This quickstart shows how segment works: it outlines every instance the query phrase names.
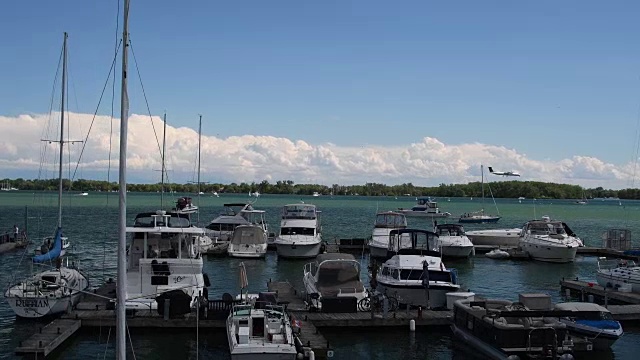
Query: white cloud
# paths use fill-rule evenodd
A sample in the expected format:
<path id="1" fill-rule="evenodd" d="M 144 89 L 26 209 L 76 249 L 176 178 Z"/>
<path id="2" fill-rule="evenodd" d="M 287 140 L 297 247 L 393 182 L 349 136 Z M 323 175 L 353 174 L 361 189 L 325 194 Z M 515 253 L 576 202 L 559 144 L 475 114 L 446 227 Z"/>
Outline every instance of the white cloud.
<path id="1" fill-rule="evenodd" d="M 202 179 L 209 182 L 279 180 L 289 179 L 298 182 L 338 183 L 343 184 L 378 182 L 393 184 L 409 182 L 419 185 L 436 185 L 440 183 L 463 183 L 479 180 L 479 165 L 484 164 L 502 170 L 514 170 L 523 174 L 522 180 L 548 181 L 577 184 L 590 187 L 621 188 L 630 186 L 634 164 L 609 164 L 596 158 L 572 154 L 560 161 L 538 160 L 506 147 L 480 143 L 449 145 L 429 136 L 404 146 L 386 147 L 371 145 L 361 147 L 339 146 L 331 143 L 315 144 L 280 137 L 247 135 L 224 138 L 202 135 Z M 57 156 L 57 144 L 39 141 L 59 138 L 59 114 L 48 115 L 21 115 L 17 117 L 0 116 L 0 167 L 15 171 L 37 171 L 43 157 L 50 172 Z M 136 174 L 137 181 L 158 182 L 161 157 L 158 143 L 149 116 L 132 115 L 129 122 L 127 171 Z M 167 130 L 167 164 L 170 180 L 183 182 L 194 179 L 198 134 L 192 129 L 183 127 L 177 128 L 168 125 Z M 97 116 L 88 140 L 81 164 L 81 170 L 93 174 L 104 172 L 108 165 L 111 122 L 109 116 Z M 68 128 L 69 136 L 72 140 L 84 139 L 94 116 L 88 114 L 69 114 Z M 117 169 L 119 134 L 119 120 L 113 120 L 112 152 L 112 169 Z M 72 164 L 77 161 L 82 144 L 70 145 Z M 163 126 L 160 117 L 153 117 L 153 124 L 160 142 Z M 492 175 L 490 180 L 503 180 Z M 110 179 L 118 179 L 114 172 Z"/>

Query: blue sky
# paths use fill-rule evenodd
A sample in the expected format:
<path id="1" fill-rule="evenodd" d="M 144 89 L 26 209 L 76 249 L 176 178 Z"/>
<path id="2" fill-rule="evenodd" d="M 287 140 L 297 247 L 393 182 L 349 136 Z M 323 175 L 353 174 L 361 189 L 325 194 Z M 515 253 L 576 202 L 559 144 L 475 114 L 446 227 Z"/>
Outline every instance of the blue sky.
<path id="1" fill-rule="evenodd" d="M 640 3 L 632 1 L 538 1 L 534 2 L 488 1 L 435 2 L 431 1 L 167 1 L 133 0 L 130 19 L 131 36 L 153 116 L 167 110 L 170 125 L 197 128 L 197 114 L 204 114 L 203 133 L 212 136 L 268 135 L 319 144 L 328 143 L 348 147 L 399 147 L 431 137 L 449 145 L 481 143 L 507 147 L 538 161 L 558 161 L 574 156 L 595 157 L 607 163 L 620 164 L 631 162 L 640 107 Z M 47 113 L 63 32 L 69 32 L 71 88 L 70 111 L 93 114 L 113 56 L 117 1 L 78 1 L 13 1 L 3 5 L 0 29 L 5 36 L 0 44 L 0 116 Z M 147 113 L 136 75 L 130 79 L 131 113 Z M 110 95 L 98 113 L 110 114 Z M 130 71 L 136 71 L 131 57 Z"/>

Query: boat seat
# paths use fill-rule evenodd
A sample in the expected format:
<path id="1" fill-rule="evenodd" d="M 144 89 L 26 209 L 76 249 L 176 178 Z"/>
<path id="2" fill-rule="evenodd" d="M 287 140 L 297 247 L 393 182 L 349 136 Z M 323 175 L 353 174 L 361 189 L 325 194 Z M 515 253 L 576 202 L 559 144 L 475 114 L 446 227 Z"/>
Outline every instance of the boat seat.
<path id="1" fill-rule="evenodd" d="M 280 334 L 274 334 L 271 338 L 271 342 L 275 344 L 284 344 L 286 343 L 284 335 Z"/>

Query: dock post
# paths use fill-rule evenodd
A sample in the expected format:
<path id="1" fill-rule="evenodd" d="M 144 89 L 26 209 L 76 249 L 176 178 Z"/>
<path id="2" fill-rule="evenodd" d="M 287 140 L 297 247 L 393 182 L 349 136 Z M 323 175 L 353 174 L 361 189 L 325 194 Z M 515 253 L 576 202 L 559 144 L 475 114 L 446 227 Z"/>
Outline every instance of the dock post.
<path id="1" fill-rule="evenodd" d="M 570 298 L 571 296 L 571 289 L 567 288 L 565 290 L 565 294 L 566 298 Z"/>
<path id="2" fill-rule="evenodd" d="M 593 294 L 589 294 L 587 297 L 589 303 L 594 303 L 594 296 Z"/>
<path id="3" fill-rule="evenodd" d="M 608 308 L 608 298 L 607 289 L 608 288 L 604 287 L 604 307 L 607 308 Z"/>
<path id="4" fill-rule="evenodd" d="M 313 350 L 309 350 L 308 355 L 308 359 L 311 360 L 315 360 L 315 354 Z"/>
<path id="5" fill-rule="evenodd" d="M 164 302 L 164 309 L 163 316 L 165 321 L 169 319 L 170 305 L 170 299 L 168 298 L 166 298 Z"/>
<path id="6" fill-rule="evenodd" d="M 416 324 L 415 325 L 415 320 L 413 319 L 411 319 L 409 323 L 409 328 L 411 332 L 415 332 Z"/>

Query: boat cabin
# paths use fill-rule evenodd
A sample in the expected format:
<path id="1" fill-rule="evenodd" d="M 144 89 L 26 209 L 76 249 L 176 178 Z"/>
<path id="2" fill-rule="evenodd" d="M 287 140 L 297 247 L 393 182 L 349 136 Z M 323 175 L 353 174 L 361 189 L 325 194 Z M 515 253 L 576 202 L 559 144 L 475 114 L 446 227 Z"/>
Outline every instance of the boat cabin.
<path id="1" fill-rule="evenodd" d="M 464 236 L 465 234 L 464 228 L 462 225 L 456 224 L 439 224 L 435 226 L 435 231 L 438 236 Z"/>
<path id="2" fill-rule="evenodd" d="M 563 224 L 561 221 L 551 221 L 548 217 L 541 220 L 534 220 L 530 221 L 525 224 L 523 234 L 540 235 L 547 235 L 551 236 L 558 235 L 568 235 Z"/>
<path id="3" fill-rule="evenodd" d="M 309 220 L 315 220 L 319 212 L 316 209 L 316 205 L 306 204 L 291 204 L 283 206 L 282 220 L 288 219 Z"/>
<path id="4" fill-rule="evenodd" d="M 379 270 L 378 276 L 390 278 L 397 280 L 414 281 L 421 281 L 426 278 L 431 282 L 440 282 L 456 284 L 457 280 L 451 271 L 446 269 L 439 258 L 435 258 L 427 256 L 417 257 L 413 256 L 397 255 L 383 264 Z M 428 276 L 424 277 L 424 262 L 427 261 L 428 271 Z"/>
<path id="5" fill-rule="evenodd" d="M 267 236 L 265 232 L 261 227 L 254 225 L 239 225 L 234 231 L 232 239 L 230 244 L 237 245 L 255 245 L 266 244 L 267 240 Z"/>
<path id="6" fill-rule="evenodd" d="M 423 211 L 436 213 L 440 211 L 438 211 L 438 206 L 437 202 L 433 201 L 431 197 L 419 197 L 417 200 L 416 206 L 415 206 L 411 209 L 414 211 Z"/>
<path id="7" fill-rule="evenodd" d="M 406 217 L 402 214 L 395 212 L 388 211 L 390 212 L 377 213 L 374 228 L 389 228 L 393 229 L 402 228 L 406 228 L 407 224 Z"/>

